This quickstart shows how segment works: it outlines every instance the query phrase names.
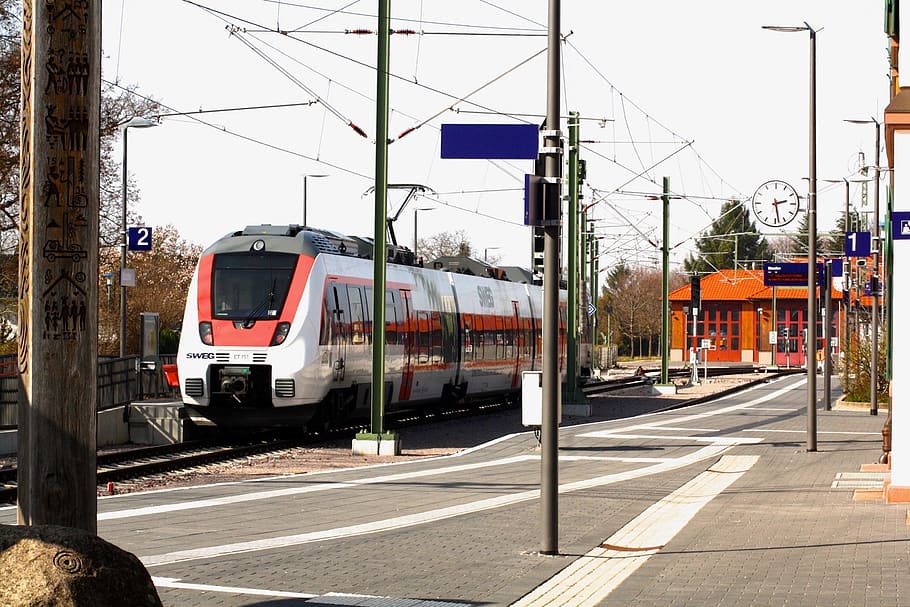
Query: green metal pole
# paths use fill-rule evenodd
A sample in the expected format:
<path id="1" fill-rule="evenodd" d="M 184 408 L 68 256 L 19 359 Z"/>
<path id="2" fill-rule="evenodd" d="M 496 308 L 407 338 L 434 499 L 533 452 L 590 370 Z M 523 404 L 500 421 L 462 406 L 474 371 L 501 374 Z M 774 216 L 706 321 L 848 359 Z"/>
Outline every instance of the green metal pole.
<path id="1" fill-rule="evenodd" d="M 568 121 L 569 139 L 568 164 L 568 228 L 567 241 L 568 258 L 567 277 L 568 281 L 567 306 L 567 354 L 565 396 L 565 404 L 585 403 L 585 398 L 578 388 L 578 323 L 579 279 L 578 261 L 579 251 L 578 190 L 578 176 L 579 116 L 578 112 L 570 112 Z"/>
<path id="2" fill-rule="evenodd" d="M 390 6 L 391 0 L 379 0 L 378 33 L 376 117 L 375 184 L 374 228 L 374 274 L 372 344 L 371 432 L 378 441 L 384 431 L 384 346 L 386 270 L 386 234 L 388 167 L 388 118 Z"/>
<path id="3" fill-rule="evenodd" d="M 664 176 L 663 181 L 663 193 L 662 197 L 663 217 L 662 264 L 662 289 L 661 364 L 661 379 L 660 383 L 665 385 L 669 384 L 669 375 L 668 371 L 669 359 L 670 326 L 669 315 L 669 196 L 669 177 Z"/>
<path id="4" fill-rule="evenodd" d="M 589 225 L 592 236 L 592 242 L 591 278 L 590 280 L 592 301 L 596 308 L 599 303 L 599 288 L 598 284 L 599 272 L 599 240 L 593 237 L 594 229 L 594 225 L 592 221 Z M 592 318 L 590 341 L 593 349 L 596 340 L 596 330 L 597 316 L 595 312 Z"/>

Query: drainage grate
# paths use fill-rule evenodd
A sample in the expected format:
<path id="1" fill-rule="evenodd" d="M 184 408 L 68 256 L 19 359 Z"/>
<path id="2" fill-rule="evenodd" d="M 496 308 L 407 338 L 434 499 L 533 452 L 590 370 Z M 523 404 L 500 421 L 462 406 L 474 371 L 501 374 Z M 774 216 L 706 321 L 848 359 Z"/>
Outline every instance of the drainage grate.
<path id="1" fill-rule="evenodd" d="M 831 488 L 836 489 L 883 489 L 884 481 L 890 477 L 890 473 L 884 472 L 853 472 L 851 473 L 837 473 L 835 479 L 832 483 Z"/>

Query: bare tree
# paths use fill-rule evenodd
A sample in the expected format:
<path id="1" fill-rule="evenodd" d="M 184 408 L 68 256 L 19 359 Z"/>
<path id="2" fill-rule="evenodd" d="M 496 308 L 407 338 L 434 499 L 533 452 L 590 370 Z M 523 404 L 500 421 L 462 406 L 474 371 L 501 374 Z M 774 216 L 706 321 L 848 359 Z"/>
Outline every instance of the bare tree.
<path id="1" fill-rule="evenodd" d="M 182 320 L 186 296 L 202 247 L 183 241 L 174 225 L 154 229 L 154 246 L 150 252 L 135 252 L 130 254 L 129 266 L 136 270 L 136 287 L 128 288 L 127 353 L 139 352 L 139 316 L 141 312 L 158 312 L 161 330 L 178 330 Z M 118 249 L 110 248 L 102 252 L 100 262 L 99 299 L 99 355 L 117 355 L 119 348 L 118 336 L 119 328 L 119 289 L 115 280 L 108 282 L 109 275 L 117 276 L 120 260 Z M 193 327 L 187 330 L 197 330 Z"/>
<path id="2" fill-rule="evenodd" d="M 468 257 L 472 255 L 473 251 L 473 247 L 468 239 L 468 236 L 465 230 L 457 230 L 442 232 L 419 240 L 419 249 L 422 255 L 425 259 L 430 260 L 448 256 L 459 256 Z"/>

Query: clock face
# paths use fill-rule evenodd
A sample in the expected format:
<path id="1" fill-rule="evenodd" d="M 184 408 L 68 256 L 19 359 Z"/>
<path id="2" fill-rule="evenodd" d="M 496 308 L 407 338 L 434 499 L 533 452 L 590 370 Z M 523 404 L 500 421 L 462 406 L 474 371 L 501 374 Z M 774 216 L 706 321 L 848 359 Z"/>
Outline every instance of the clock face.
<path id="1" fill-rule="evenodd" d="M 766 225 L 773 227 L 781 227 L 791 222 L 796 216 L 799 210 L 799 197 L 794 188 L 785 182 L 777 180 L 771 180 L 759 186 L 752 197 L 752 210 L 757 220 Z"/>

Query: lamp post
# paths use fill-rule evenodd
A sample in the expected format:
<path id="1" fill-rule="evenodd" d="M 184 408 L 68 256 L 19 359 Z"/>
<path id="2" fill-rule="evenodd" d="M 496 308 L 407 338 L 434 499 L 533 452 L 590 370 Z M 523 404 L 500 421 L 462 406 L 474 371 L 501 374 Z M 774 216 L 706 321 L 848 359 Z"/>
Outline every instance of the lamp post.
<path id="1" fill-rule="evenodd" d="M 807 451 L 814 453 L 817 449 L 816 413 L 816 366 L 817 328 L 816 324 L 817 302 L 816 286 L 817 278 L 816 228 L 817 190 L 816 161 L 816 37 L 817 31 L 806 22 L 801 26 L 762 26 L 763 29 L 780 32 L 809 32 L 809 173 L 808 216 L 809 261 L 807 287 L 807 357 L 806 361 L 807 377 Z"/>
<path id="2" fill-rule="evenodd" d="M 127 224 L 128 188 L 128 172 L 127 168 L 128 148 L 128 128 L 145 128 L 158 126 L 158 122 L 140 117 L 133 117 L 120 125 L 122 129 L 122 177 L 121 254 L 119 278 L 120 282 L 120 315 L 119 356 L 122 358 L 126 356 L 127 306 L 127 288 L 124 284 L 124 272 L 127 262 L 128 233 Z"/>
<path id="3" fill-rule="evenodd" d="M 878 362 L 879 324 L 879 300 L 878 293 L 880 277 L 881 233 L 879 225 L 880 157 L 880 143 L 881 123 L 873 117 L 872 118 L 859 120 L 847 118 L 846 122 L 857 124 L 875 124 L 875 157 L 874 176 L 875 186 L 874 190 L 873 227 L 872 238 L 873 268 L 872 275 L 870 279 L 872 296 L 872 343 L 870 365 L 870 415 L 878 415 Z"/>
<path id="4" fill-rule="evenodd" d="M 484 248 L 484 262 L 488 262 L 488 251 L 491 250 L 496 250 L 502 248 L 498 246 L 493 246 L 495 247 L 488 247 Z"/>
<path id="5" fill-rule="evenodd" d="M 302 226 L 306 227 L 307 223 L 307 180 L 309 177 L 318 178 L 329 177 L 325 174 L 302 174 L 303 181 L 302 212 Z"/>
<path id="6" fill-rule="evenodd" d="M 418 212 L 423 211 L 432 211 L 436 209 L 433 207 L 422 207 L 414 209 L 414 249 L 413 247 L 415 262 L 418 257 Z"/>

